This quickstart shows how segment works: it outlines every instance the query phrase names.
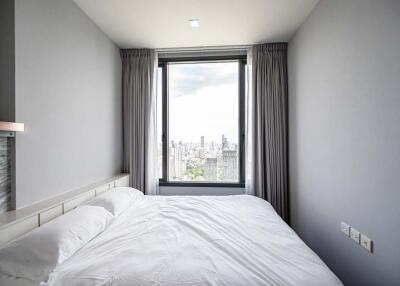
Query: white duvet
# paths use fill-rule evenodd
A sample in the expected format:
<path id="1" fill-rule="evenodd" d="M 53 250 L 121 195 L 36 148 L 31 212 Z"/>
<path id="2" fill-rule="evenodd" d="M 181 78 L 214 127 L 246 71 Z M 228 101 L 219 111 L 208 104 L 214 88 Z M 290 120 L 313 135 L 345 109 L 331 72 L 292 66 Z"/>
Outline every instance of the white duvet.
<path id="1" fill-rule="evenodd" d="M 154 197 L 146 196 L 117 217 L 103 233 L 90 242 L 57 268 L 50 276 L 46 286 L 56 286 L 60 285 L 77 286 L 111 285 L 115 286 L 154 285 L 265 285 L 329 286 L 342 284 L 313 251 L 308 248 L 290 228 L 280 218 L 268 203 L 252 196 L 240 196 L 210 197 Z"/>

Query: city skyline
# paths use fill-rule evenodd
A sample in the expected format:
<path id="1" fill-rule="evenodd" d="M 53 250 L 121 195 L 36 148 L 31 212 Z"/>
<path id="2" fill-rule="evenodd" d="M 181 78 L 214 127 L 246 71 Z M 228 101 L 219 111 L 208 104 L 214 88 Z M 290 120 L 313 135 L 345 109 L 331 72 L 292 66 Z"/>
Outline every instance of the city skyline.
<path id="1" fill-rule="evenodd" d="M 176 142 L 172 140 L 169 143 L 169 156 L 168 160 L 169 178 L 167 178 L 171 181 L 214 182 L 238 182 L 238 145 L 229 141 L 223 134 L 218 142 L 205 142 L 205 137 L 201 135 L 197 142 Z M 162 164 L 161 159 L 159 162 L 159 169 L 161 172 Z M 159 151 L 161 153 L 161 145 Z"/>

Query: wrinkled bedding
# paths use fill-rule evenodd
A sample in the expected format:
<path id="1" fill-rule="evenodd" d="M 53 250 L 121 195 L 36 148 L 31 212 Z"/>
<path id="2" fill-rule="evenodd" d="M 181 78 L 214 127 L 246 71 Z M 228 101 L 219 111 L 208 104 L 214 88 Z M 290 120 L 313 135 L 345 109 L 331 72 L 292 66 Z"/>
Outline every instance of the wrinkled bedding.
<path id="1" fill-rule="evenodd" d="M 73 286 L 89 286 L 108 285 L 112 286 L 155 285 L 286 285 L 306 286 L 319 285 L 343 285 L 313 251 L 306 246 L 290 227 L 281 220 L 269 203 L 252 196 L 240 195 L 239 196 L 203 197 L 159 197 L 145 196 L 113 220 L 107 229 L 77 252 L 72 257 L 56 268 L 45 285 L 50 286 L 68 285 Z"/>

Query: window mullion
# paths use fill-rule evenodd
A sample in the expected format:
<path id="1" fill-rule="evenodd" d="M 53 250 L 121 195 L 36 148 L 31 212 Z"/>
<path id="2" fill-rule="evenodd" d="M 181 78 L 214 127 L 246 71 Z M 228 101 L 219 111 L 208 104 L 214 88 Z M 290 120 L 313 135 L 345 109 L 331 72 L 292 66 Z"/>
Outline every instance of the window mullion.
<path id="1" fill-rule="evenodd" d="M 246 66 L 245 60 L 239 60 L 239 133 L 239 183 L 244 183 L 245 181 L 245 125 L 245 69 L 245 64 Z"/>
<path id="2" fill-rule="evenodd" d="M 163 62 L 162 71 L 162 164 L 163 164 L 162 168 L 163 172 L 162 177 L 165 182 L 169 181 L 168 180 L 168 160 L 169 156 L 168 151 L 169 136 L 168 135 L 168 117 L 169 119 L 168 112 L 169 107 L 168 100 L 168 64 Z"/>

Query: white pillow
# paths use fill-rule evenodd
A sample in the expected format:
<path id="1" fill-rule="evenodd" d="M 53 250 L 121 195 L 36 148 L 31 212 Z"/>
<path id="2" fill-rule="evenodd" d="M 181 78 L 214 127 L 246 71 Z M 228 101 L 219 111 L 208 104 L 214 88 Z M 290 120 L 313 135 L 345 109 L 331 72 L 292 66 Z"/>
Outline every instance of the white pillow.
<path id="1" fill-rule="evenodd" d="M 79 207 L 30 232 L 0 249 L 0 273 L 13 276 L 40 282 L 48 280 L 48 275 L 60 264 L 71 256 L 79 249 L 105 229 L 112 217 L 110 213 L 103 208 L 94 206 L 79 206 Z"/>
<path id="2" fill-rule="evenodd" d="M 84 203 L 86 205 L 99 206 L 103 207 L 115 216 L 118 216 L 125 210 L 135 202 L 142 199 L 144 195 L 142 192 L 136 189 L 127 187 L 118 187 L 101 195 L 93 199 L 88 202 Z"/>

